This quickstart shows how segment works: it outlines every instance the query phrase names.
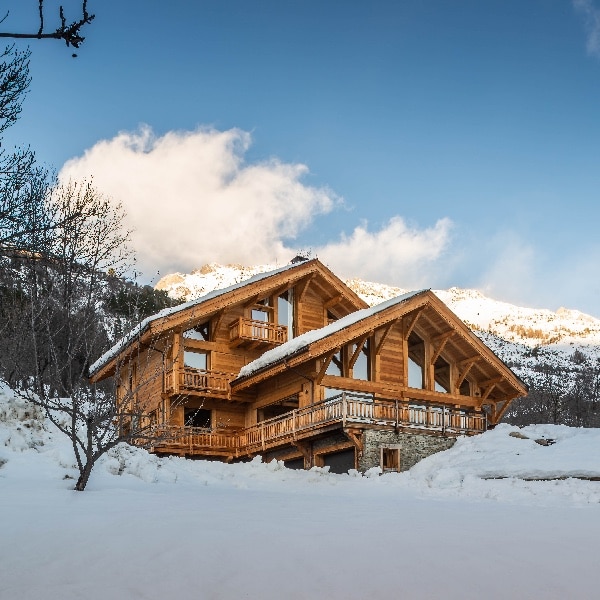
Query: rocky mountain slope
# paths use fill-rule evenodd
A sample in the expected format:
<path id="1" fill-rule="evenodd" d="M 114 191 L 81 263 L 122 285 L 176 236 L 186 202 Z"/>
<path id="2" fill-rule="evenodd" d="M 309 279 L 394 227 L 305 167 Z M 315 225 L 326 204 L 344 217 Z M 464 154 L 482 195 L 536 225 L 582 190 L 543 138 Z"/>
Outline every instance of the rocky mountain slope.
<path id="1" fill-rule="evenodd" d="M 564 375 L 566 379 L 572 379 L 584 369 L 597 364 L 600 359 L 600 320 L 576 310 L 560 308 L 556 311 L 520 307 L 488 298 L 477 290 L 453 288 L 433 291 L 490 347 L 523 379 L 530 384 L 538 383 L 547 373 L 547 366 Z M 226 287 L 262 272 L 274 269 L 277 265 L 262 265 L 249 267 L 240 265 L 219 265 L 214 263 L 205 265 L 189 274 L 174 273 L 161 278 L 156 287 L 167 292 L 171 297 L 188 300 L 199 297 L 214 289 Z M 410 290 L 351 278 L 346 284 L 372 306 Z"/>

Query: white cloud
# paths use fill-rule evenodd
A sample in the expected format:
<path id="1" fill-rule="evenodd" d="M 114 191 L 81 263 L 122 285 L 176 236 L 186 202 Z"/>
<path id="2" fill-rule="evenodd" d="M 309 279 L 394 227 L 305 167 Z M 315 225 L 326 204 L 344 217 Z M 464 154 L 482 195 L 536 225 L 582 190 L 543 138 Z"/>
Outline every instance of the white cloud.
<path id="1" fill-rule="evenodd" d="M 93 177 L 95 186 L 103 192 L 123 202 L 134 230 L 133 244 L 138 254 L 139 267 L 147 278 L 176 271 L 189 271 L 207 262 L 252 264 L 286 262 L 298 251 L 290 246 L 298 234 L 307 229 L 316 216 L 330 211 L 342 201 L 329 189 L 306 186 L 301 179 L 309 171 L 305 165 L 283 163 L 275 159 L 248 165 L 243 160 L 251 142 L 249 133 L 236 129 L 221 132 L 213 129 L 202 129 L 192 132 L 171 132 L 161 137 L 154 136 L 150 128 L 144 126 L 138 133 L 123 132 L 112 139 L 98 142 L 82 156 L 68 161 L 60 172 L 60 179 Z M 387 282 L 407 287 L 432 286 L 438 260 L 449 243 L 450 221 L 444 218 L 430 228 L 421 230 L 407 225 L 401 217 L 394 217 L 378 231 L 370 232 L 366 223 L 356 228 L 350 236 L 342 236 L 315 249 L 315 253 L 335 271 L 343 275 Z M 335 230 L 330 237 L 337 238 Z"/>
<path id="2" fill-rule="evenodd" d="M 436 271 L 439 267 L 439 261 L 449 246 L 452 223 L 448 218 L 440 219 L 433 227 L 422 230 L 408 226 L 401 217 L 393 217 L 385 227 L 375 232 L 369 232 L 366 224 L 356 227 L 350 236 L 342 235 L 340 241 L 327 244 L 317 250 L 318 255 L 336 271 L 341 275 L 394 284 L 407 288 L 432 287 L 437 279 Z"/>
<path id="3" fill-rule="evenodd" d="M 103 192 L 123 202 L 134 230 L 133 243 L 139 258 L 139 267 L 150 278 L 158 271 L 189 270 L 210 261 L 252 263 L 288 260 L 293 250 L 285 248 L 285 241 L 293 239 L 316 215 L 330 212 L 339 200 L 329 189 L 306 186 L 301 180 L 308 170 L 303 164 L 284 164 L 276 159 L 249 165 L 244 164 L 244 155 L 251 142 L 249 133 L 236 129 L 222 132 L 204 128 L 193 132 L 171 132 L 161 137 L 154 136 L 150 128 L 144 126 L 138 133 L 123 132 L 112 139 L 98 142 L 82 156 L 68 161 L 59 174 L 60 179 L 93 177 L 95 186 Z"/>
<path id="4" fill-rule="evenodd" d="M 596 8 L 592 0 L 573 0 L 573 5 L 577 11 L 581 13 L 584 17 L 585 26 L 587 35 L 587 40 L 586 45 L 588 53 L 600 58 L 600 10 Z"/>
<path id="5" fill-rule="evenodd" d="M 527 303 L 527 299 L 538 298 L 538 303 L 545 294 L 543 278 L 538 268 L 538 260 L 534 248 L 517 236 L 514 232 L 506 231 L 495 234 L 481 249 L 481 255 L 487 258 L 483 260 L 481 268 L 483 272 L 477 285 L 486 295 L 501 300 L 516 302 Z"/>

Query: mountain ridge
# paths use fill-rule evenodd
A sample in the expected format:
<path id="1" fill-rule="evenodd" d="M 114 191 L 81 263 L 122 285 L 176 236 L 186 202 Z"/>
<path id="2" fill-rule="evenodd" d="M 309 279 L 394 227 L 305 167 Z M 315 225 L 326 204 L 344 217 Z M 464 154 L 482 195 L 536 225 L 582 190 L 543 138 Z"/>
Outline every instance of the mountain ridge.
<path id="1" fill-rule="evenodd" d="M 447 290 L 432 290 L 481 339 L 529 385 L 541 385 L 547 377 L 548 367 L 562 374 L 566 382 L 571 382 L 587 367 L 600 364 L 600 320 L 579 310 L 562 307 L 555 311 L 549 309 L 522 307 L 489 298 L 477 290 L 452 287 Z M 217 263 L 208 263 L 188 274 L 175 273 L 164 276 L 156 285 L 156 289 L 166 291 L 170 297 L 185 300 L 195 299 L 213 290 L 235 284 L 256 274 L 275 269 L 281 265 L 262 265 L 246 266 L 238 264 L 221 265 Z M 405 293 L 410 290 L 385 284 L 350 278 L 344 282 L 371 306 Z"/>

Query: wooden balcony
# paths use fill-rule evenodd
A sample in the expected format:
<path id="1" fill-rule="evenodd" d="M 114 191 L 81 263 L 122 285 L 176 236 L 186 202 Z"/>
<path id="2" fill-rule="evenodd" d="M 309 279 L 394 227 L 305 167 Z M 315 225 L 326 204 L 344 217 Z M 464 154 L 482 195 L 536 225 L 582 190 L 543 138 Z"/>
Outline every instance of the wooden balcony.
<path id="1" fill-rule="evenodd" d="M 334 398 L 269 419 L 236 433 L 220 433 L 207 430 L 196 432 L 191 427 L 173 428 L 172 440 L 168 444 L 169 450 L 163 450 L 164 445 L 156 446 L 159 451 L 193 454 L 241 456 L 253 454 L 341 427 L 389 429 L 411 431 L 418 433 L 436 432 L 442 434 L 473 434 L 485 431 L 487 427 L 486 414 L 435 405 L 414 404 L 409 400 L 377 400 L 351 393 L 343 393 Z"/>
<path id="2" fill-rule="evenodd" d="M 230 374 L 222 372 L 209 370 L 202 370 L 189 367 L 185 367 L 182 369 L 172 370 L 165 373 L 165 389 L 167 393 L 176 393 L 198 395 L 212 395 L 220 397 L 227 397 L 229 394 L 229 383 L 232 378 Z"/>
<path id="3" fill-rule="evenodd" d="M 232 346 L 247 346 L 256 347 L 266 345 L 279 345 L 287 342 L 287 327 L 268 322 L 260 321 L 241 317 L 230 325 L 230 342 Z"/>
<path id="4" fill-rule="evenodd" d="M 227 456 L 237 456 L 239 452 L 239 441 L 237 435 L 204 428 L 192 427 L 158 426 L 155 430 L 157 442 L 153 448 L 155 452 L 194 455 Z"/>

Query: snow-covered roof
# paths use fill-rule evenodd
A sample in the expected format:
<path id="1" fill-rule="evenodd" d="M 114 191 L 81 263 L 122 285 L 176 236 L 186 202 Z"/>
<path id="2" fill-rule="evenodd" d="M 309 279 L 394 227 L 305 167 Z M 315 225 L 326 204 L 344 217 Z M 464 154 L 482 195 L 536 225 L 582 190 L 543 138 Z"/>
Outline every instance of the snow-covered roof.
<path id="1" fill-rule="evenodd" d="M 225 288 L 214 290 L 203 296 L 194 300 L 172 307 L 166 308 L 153 315 L 146 318 L 142 321 L 90 366 L 89 371 L 89 376 L 92 376 L 113 359 L 134 340 L 140 336 L 147 330 L 151 323 L 164 319 L 193 307 L 198 306 L 208 301 L 267 278 L 301 266 L 304 263 L 298 263 L 294 264 L 290 264 L 280 268 L 255 275 L 250 278 Z"/>
<path id="2" fill-rule="evenodd" d="M 388 300 L 372 307 L 356 311 L 324 327 L 307 332 L 281 345 L 266 352 L 260 357 L 242 367 L 238 375 L 238 379 L 244 378 L 285 359 L 304 350 L 311 344 L 336 333 L 352 325 L 375 315 L 391 307 L 402 303 L 429 290 L 425 289 L 407 293 Z"/>

